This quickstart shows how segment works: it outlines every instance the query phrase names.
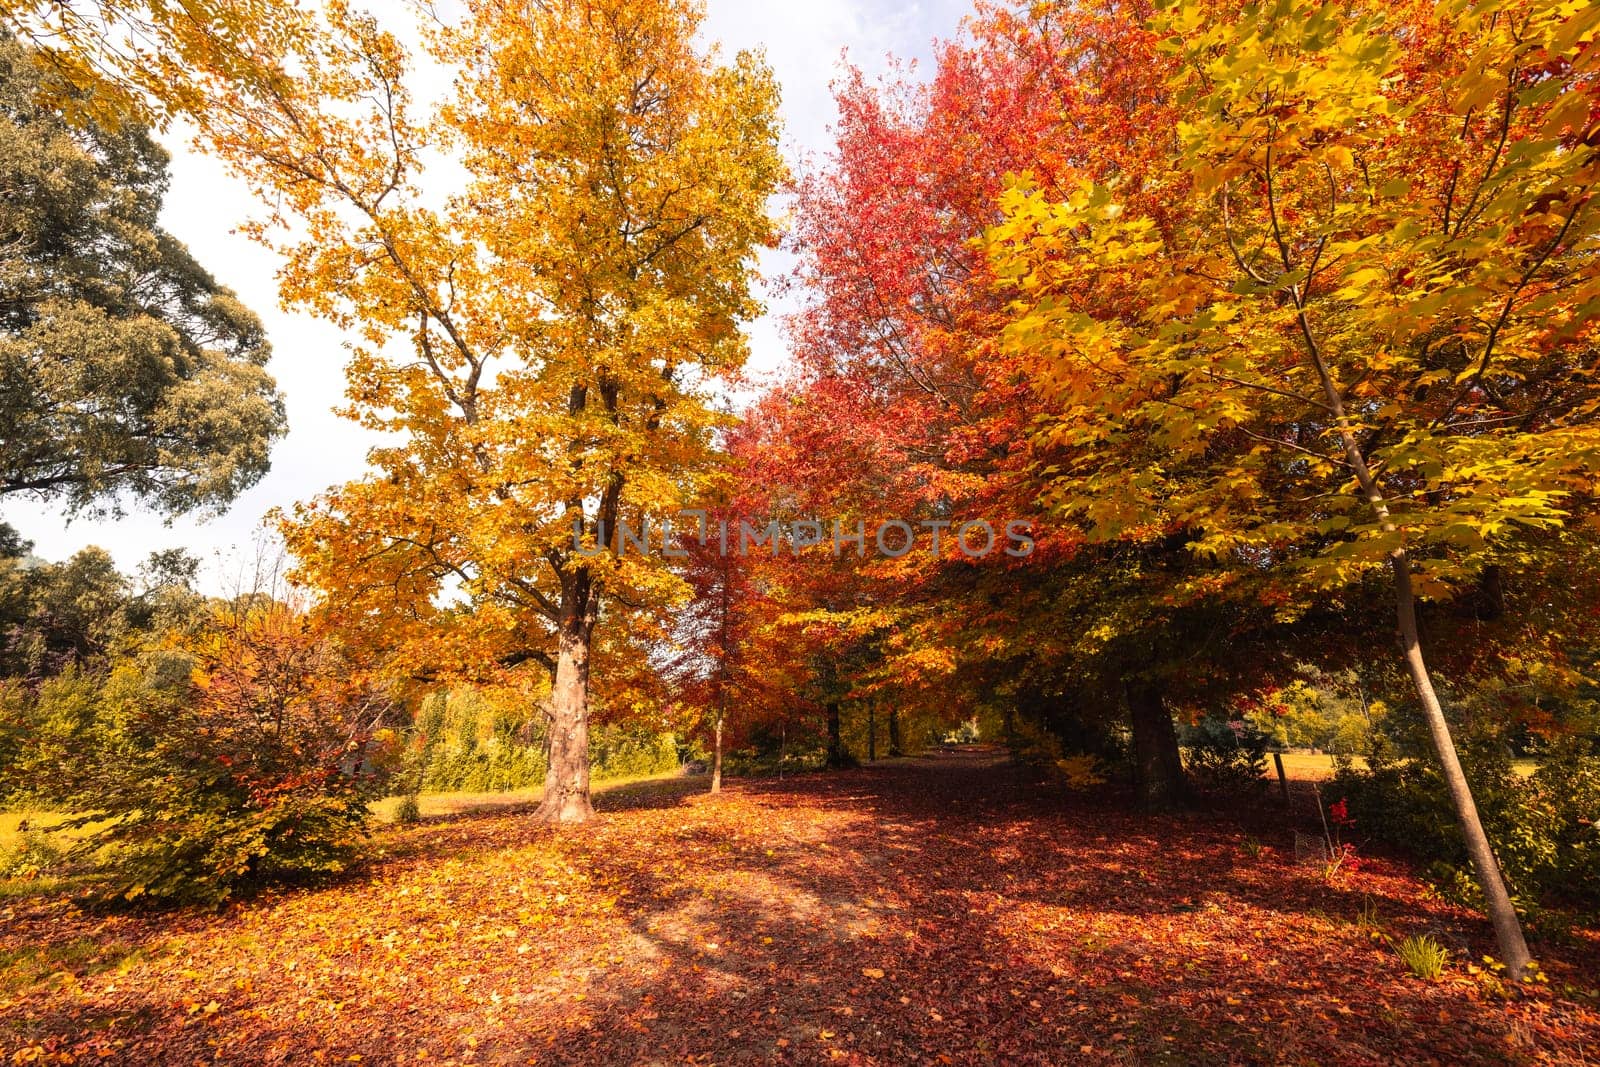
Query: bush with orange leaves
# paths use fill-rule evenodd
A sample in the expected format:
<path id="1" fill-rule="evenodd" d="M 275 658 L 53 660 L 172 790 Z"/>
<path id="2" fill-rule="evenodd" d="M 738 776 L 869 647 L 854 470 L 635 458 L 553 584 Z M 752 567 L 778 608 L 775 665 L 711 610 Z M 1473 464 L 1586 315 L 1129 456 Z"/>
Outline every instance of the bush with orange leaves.
<path id="1" fill-rule="evenodd" d="M 98 894 L 104 902 L 217 903 L 268 882 L 312 878 L 340 872 L 353 860 L 363 836 L 368 801 L 381 785 L 390 762 L 385 725 L 396 709 L 384 689 L 366 684 L 345 650 L 308 615 L 267 596 L 253 595 L 215 604 L 197 622 L 114 669 L 103 691 L 104 703 L 76 767 L 67 776 L 83 823 L 106 821 L 85 840 L 84 853 L 98 856 L 109 876 Z"/>

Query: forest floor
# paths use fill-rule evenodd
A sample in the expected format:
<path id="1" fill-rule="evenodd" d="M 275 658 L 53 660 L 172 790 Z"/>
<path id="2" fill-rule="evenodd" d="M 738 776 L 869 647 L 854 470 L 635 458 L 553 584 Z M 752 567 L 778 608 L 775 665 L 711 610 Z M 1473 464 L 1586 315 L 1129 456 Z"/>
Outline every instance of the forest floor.
<path id="1" fill-rule="evenodd" d="M 0 1062 L 488 1064 L 974 1063 L 1596 1063 L 1600 1049 L 1600 933 L 1535 945 L 1551 984 L 1507 996 L 1465 963 L 1493 950 L 1486 922 L 1437 900 L 1402 863 L 1377 858 L 1332 876 L 1295 862 L 1292 829 L 1265 803 L 1245 817 L 1198 814 L 1154 818 L 1040 785 L 990 751 L 976 750 L 884 763 L 856 771 L 734 782 L 718 797 L 703 795 L 704 778 L 635 785 L 604 793 L 595 823 L 556 831 L 530 822 L 524 809 L 454 814 L 379 832 L 371 862 L 333 886 L 273 893 L 214 912 L 96 916 L 50 894 L 0 902 Z M 1362 911 L 1391 939 L 1426 930 L 1457 949 L 1441 982 L 1413 979 Z"/>

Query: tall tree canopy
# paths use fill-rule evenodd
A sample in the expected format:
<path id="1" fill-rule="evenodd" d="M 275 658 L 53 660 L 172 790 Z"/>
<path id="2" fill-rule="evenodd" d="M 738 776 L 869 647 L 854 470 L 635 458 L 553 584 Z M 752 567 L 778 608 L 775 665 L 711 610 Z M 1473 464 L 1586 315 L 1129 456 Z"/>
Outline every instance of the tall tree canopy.
<path id="1" fill-rule="evenodd" d="M 16 40 L 0 39 L 0 495 L 25 492 L 63 501 L 73 510 L 96 505 L 115 508 L 124 492 L 172 513 L 223 505 L 266 473 L 271 442 L 285 429 L 282 401 L 265 367 L 270 351 L 260 321 L 196 262 L 182 244 L 157 224 L 167 184 L 167 155 L 137 125 L 69 124 L 38 92 L 42 75 Z"/>
<path id="2" fill-rule="evenodd" d="M 963 39 L 942 46 L 930 81 L 895 80 L 878 87 L 855 75 L 841 84 L 836 149 L 801 182 L 794 241 L 808 301 L 793 323 L 797 371 L 778 396 L 754 410 L 748 478 L 817 513 L 879 521 L 891 515 L 945 525 L 937 556 L 930 537 L 904 559 L 844 561 L 860 580 L 846 596 L 838 567 L 797 569 L 786 584 L 847 630 L 871 632 L 881 654 L 871 688 L 958 715 L 1021 704 L 1053 714 L 1079 703 L 1104 720 L 1117 717 L 1127 675 L 1146 672 L 1134 711 L 1148 708 L 1152 736 L 1168 740 L 1164 767 L 1177 768 L 1177 746 L 1157 684 L 1176 685 L 1167 663 L 1178 660 L 1192 676 L 1201 649 L 1231 645 L 1219 611 L 1204 628 L 1174 619 L 1171 576 L 1181 574 L 1197 600 L 1209 591 L 1179 542 L 1162 562 L 1153 551 L 1119 559 L 1091 550 L 1075 524 L 1046 521 L 1033 471 L 1053 462 L 1027 430 L 1048 408 L 1027 367 L 999 343 L 1007 320 L 978 239 L 994 221 L 1008 174 L 1029 170 L 1045 187 L 1066 186 L 1079 174 L 1137 182 L 1173 133 L 1172 110 L 1149 76 L 1169 63 L 1146 25 L 1148 3 L 1105 2 L 982 7 Z M 1036 549 L 1028 558 L 965 559 L 955 542 L 968 520 L 1002 527 L 1011 520 L 1032 520 Z M 1140 780 L 1154 804 L 1177 784 Z M 1212 680 L 1188 679 L 1191 693 Z"/>
<path id="3" fill-rule="evenodd" d="M 697 46 L 702 7 L 690 0 L 564 0 L 543 4 L 472 0 L 459 24 L 429 30 L 432 57 L 457 73 L 457 93 L 427 118 L 415 116 L 403 48 L 374 22 L 333 3 L 293 91 L 230 96 L 203 116 L 204 135 L 275 203 L 304 222 L 306 239 L 285 241 L 284 298 L 347 327 L 360 339 L 348 369 L 351 415 L 397 437 L 370 455 L 377 472 L 299 511 L 287 534 L 310 582 L 331 593 L 330 606 L 353 628 L 377 632 L 414 671 L 486 670 L 533 661 L 551 669 L 551 759 L 542 817 L 566 821 L 589 817 L 587 739 L 591 662 L 603 605 L 612 606 L 617 644 L 625 649 L 629 614 L 646 618 L 683 588 L 658 557 L 619 550 L 618 523 L 661 519 L 695 498 L 712 461 L 710 383 L 743 365 L 747 344 L 736 326 L 758 310 L 750 294 L 753 252 L 776 237 L 765 201 L 782 176 L 771 72 L 747 53 L 721 65 Z M 442 143 L 458 150 L 466 186 L 444 200 L 419 193 L 425 148 Z"/>

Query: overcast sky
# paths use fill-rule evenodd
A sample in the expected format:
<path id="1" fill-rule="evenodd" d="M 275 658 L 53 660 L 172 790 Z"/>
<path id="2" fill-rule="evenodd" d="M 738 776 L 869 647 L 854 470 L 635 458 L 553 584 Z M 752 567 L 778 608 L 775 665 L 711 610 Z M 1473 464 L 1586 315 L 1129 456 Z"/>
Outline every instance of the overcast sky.
<path id="1" fill-rule="evenodd" d="M 268 509 L 288 506 L 362 473 L 368 442 L 359 428 L 331 414 L 342 398 L 344 353 L 340 331 L 305 315 L 285 313 L 276 303 L 276 256 L 231 231 L 255 208 L 247 191 L 216 162 L 169 141 L 173 153 L 172 182 L 163 217 L 166 227 L 189 246 L 199 260 L 265 319 L 274 350 L 271 369 L 287 399 L 290 432 L 274 449 L 272 471 L 219 518 L 171 521 L 137 509 L 120 520 L 65 519 L 59 509 L 12 497 L 0 507 L 0 517 L 34 542 L 38 556 L 61 560 L 87 545 L 102 545 L 129 574 L 154 550 L 182 544 L 207 562 L 206 585 L 217 591 L 231 584 L 228 576 L 246 555 Z M 709 0 L 708 36 L 729 51 L 762 47 L 782 86 L 786 149 L 793 160 L 827 151 L 835 111 L 830 86 L 842 69 L 842 56 L 873 75 L 885 71 L 890 56 L 928 63 L 934 41 L 954 36 L 971 0 L 811 0 L 795 3 L 743 0 Z M 778 321 L 785 306 L 771 299 L 767 317 L 750 326 L 754 368 L 769 372 L 788 359 Z M 773 254 L 762 261 L 768 276 L 782 272 L 786 261 Z"/>

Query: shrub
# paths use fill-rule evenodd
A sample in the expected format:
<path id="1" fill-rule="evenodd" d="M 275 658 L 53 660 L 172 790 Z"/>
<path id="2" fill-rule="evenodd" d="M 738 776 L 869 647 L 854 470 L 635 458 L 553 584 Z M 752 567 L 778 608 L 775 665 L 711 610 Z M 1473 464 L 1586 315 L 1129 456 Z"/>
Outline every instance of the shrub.
<path id="1" fill-rule="evenodd" d="M 395 809 L 394 820 L 397 824 L 405 825 L 416 824 L 421 818 L 418 795 L 411 793 L 403 796 Z"/>
<path id="2" fill-rule="evenodd" d="M 1056 776 L 1067 789 L 1075 791 L 1087 790 L 1105 784 L 1108 780 L 1099 759 L 1092 755 L 1074 755 L 1057 760 L 1053 768 Z"/>
<path id="3" fill-rule="evenodd" d="M 1016 715 L 1011 718 L 1004 731 L 1013 758 L 1022 763 L 1045 770 L 1055 770 L 1061 762 L 1069 757 L 1069 751 L 1061 739 L 1041 723 L 1028 716 Z"/>
<path id="4" fill-rule="evenodd" d="M 366 741 L 385 713 L 385 701 L 354 683 L 351 667 L 334 644 L 287 606 L 255 598 L 217 611 L 198 631 L 115 668 L 105 686 L 100 712 L 88 732 L 78 766 L 67 775 L 69 796 L 82 824 L 106 819 L 79 846 L 84 854 L 102 858 L 110 873 L 103 900 L 216 903 L 267 882 L 343 871 L 355 856 L 379 776 Z"/>
<path id="5" fill-rule="evenodd" d="M 1537 874 L 1540 887 L 1591 907 L 1600 907 L 1600 752 L 1594 742 L 1570 736 L 1553 745 L 1542 756 L 1539 768 L 1525 784 L 1545 813 L 1544 822 L 1552 839 L 1546 862 Z"/>
<path id="6" fill-rule="evenodd" d="M 1592 908 L 1600 904 L 1600 758 L 1592 741 L 1572 736 L 1552 743 L 1542 756 L 1540 768 L 1529 778 L 1518 777 L 1503 746 L 1479 743 L 1470 737 L 1462 744 L 1463 759 L 1486 830 L 1518 908 L 1531 914 L 1547 899 Z M 1405 848 L 1430 863 L 1430 876 L 1445 897 L 1477 908 L 1482 904 L 1442 775 L 1426 759 L 1390 760 L 1374 758 L 1368 771 L 1345 765 L 1337 772 L 1335 788 L 1347 795 L 1351 811 L 1364 832 Z"/>
<path id="7" fill-rule="evenodd" d="M 110 891 L 102 894 L 103 901 L 218 904 L 246 889 L 273 882 L 341 872 L 351 863 L 365 828 L 365 804 L 334 795 L 288 795 L 266 805 L 238 804 L 226 789 L 205 788 L 200 802 L 185 802 L 152 818 L 129 819 L 95 839 L 111 839 L 110 867 L 116 879 Z"/>
<path id="8" fill-rule="evenodd" d="M 1233 796 L 1259 794 L 1266 789 L 1266 752 L 1269 740 L 1267 735 L 1246 722 L 1207 717 L 1184 730 L 1187 770 L 1202 791 L 1218 795 Z"/>

